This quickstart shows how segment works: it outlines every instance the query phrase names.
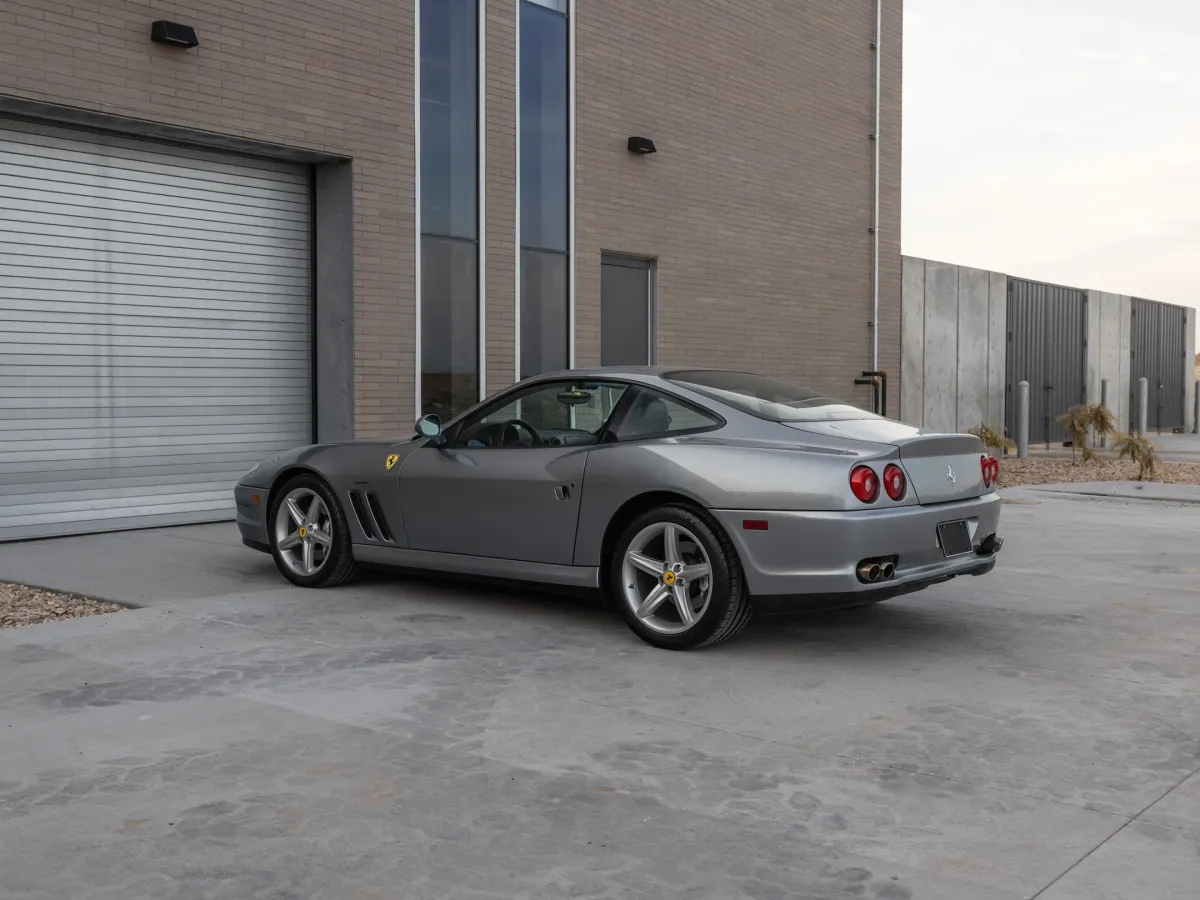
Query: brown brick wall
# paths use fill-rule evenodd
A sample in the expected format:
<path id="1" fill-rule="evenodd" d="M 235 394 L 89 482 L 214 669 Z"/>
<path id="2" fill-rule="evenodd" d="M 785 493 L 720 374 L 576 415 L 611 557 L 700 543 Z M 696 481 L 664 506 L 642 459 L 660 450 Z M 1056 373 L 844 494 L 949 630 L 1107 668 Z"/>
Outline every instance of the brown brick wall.
<path id="1" fill-rule="evenodd" d="M 486 330 L 487 358 L 487 392 L 494 393 L 515 381 L 516 251 L 517 246 L 515 181 L 516 175 L 516 0 L 488 0 L 486 31 L 487 208 Z"/>
<path id="2" fill-rule="evenodd" d="M 817 0 L 803 4 L 752 0 L 578 0 L 577 363 L 595 363 L 599 356 L 600 252 L 611 249 L 659 258 L 660 358 L 666 363 L 744 366 L 797 377 L 848 396 L 853 377 L 870 363 L 870 234 L 874 0 Z M 176 3 L 138 0 L 9 0 L 0 7 L 0 93 L 350 156 L 355 171 L 356 427 L 361 437 L 409 430 L 413 410 L 413 0 L 194 0 Z M 489 393 L 512 382 L 515 291 L 515 0 L 489 0 L 487 20 L 487 373 Z M 881 365 L 898 375 L 900 303 L 900 2 L 889 3 L 885 46 Z M 149 43 L 149 23 L 161 17 L 196 26 L 202 46 L 185 52 Z M 660 153 L 648 158 L 632 157 L 623 146 L 631 133 L 653 137 Z"/>
<path id="3" fill-rule="evenodd" d="M 577 209 L 577 363 L 599 360 L 600 253 L 604 249 L 658 258 L 659 354 L 662 364 L 741 366 L 799 379 L 851 397 L 854 377 L 870 366 L 872 161 L 874 0 L 820 0 L 804 3 L 713 0 L 608 0 L 602 4 L 580 1 L 577 19 Z M 885 89 L 880 366 L 898 376 L 900 304 L 900 3 L 891 3 L 885 29 Z M 631 156 L 623 145 L 630 134 L 652 137 L 659 153 L 648 157 Z M 898 400 L 898 377 L 888 392 Z"/>

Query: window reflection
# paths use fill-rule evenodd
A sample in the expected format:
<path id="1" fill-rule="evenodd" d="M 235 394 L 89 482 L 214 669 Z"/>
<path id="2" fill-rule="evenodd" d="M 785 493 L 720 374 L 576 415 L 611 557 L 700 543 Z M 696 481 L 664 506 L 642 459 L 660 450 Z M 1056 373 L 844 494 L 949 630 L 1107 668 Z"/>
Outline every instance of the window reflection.
<path id="1" fill-rule="evenodd" d="M 421 0 L 421 103 L 420 107 L 421 201 L 421 412 L 434 413 L 447 419 L 478 401 L 479 383 L 478 358 L 479 325 L 478 316 L 478 67 L 477 0 Z"/>
<path id="2" fill-rule="evenodd" d="M 569 96 L 568 24 L 563 3 L 537 3 L 532 0 L 520 0 L 520 73 L 521 285 L 521 351 L 520 370 L 522 378 L 568 366 L 569 324 L 568 250 L 569 246 Z"/>

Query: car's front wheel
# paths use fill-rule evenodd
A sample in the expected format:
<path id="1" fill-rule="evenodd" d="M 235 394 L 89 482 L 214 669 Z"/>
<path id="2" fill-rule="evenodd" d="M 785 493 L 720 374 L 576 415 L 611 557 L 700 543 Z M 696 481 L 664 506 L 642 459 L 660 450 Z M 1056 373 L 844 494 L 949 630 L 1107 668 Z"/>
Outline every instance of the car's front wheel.
<path id="1" fill-rule="evenodd" d="M 349 529 L 341 507 L 333 493 L 323 480 L 311 474 L 301 474 L 290 479 L 275 492 L 269 513 L 270 543 L 272 554 L 281 573 L 294 584 L 306 587 L 326 587 L 339 585 L 350 579 L 355 572 Z"/>
<path id="2" fill-rule="evenodd" d="M 610 578 L 614 598 L 630 628 L 646 642 L 665 649 L 683 650 L 712 645 L 734 637 L 749 620 L 752 609 L 737 554 L 725 533 L 689 507 L 664 506 L 645 512 L 630 523 L 616 545 Z"/>

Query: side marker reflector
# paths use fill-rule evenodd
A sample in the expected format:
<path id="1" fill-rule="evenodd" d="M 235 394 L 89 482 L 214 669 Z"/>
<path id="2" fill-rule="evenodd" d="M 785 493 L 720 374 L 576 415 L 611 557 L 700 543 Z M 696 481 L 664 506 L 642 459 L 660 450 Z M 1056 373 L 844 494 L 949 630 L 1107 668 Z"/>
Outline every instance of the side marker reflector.
<path id="1" fill-rule="evenodd" d="M 764 531 L 768 530 L 768 522 L 765 520 L 743 520 L 743 529 L 749 531 Z"/>

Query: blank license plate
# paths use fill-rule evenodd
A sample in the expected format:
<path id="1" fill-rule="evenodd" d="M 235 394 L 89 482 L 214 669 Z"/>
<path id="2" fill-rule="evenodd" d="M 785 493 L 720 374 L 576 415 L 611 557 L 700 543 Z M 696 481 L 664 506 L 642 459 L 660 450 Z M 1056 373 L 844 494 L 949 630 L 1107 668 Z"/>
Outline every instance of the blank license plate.
<path id="1" fill-rule="evenodd" d="M 945 556 L 950 557 L 967 554 L 971 552 L 973 548 L 968 526 L 965 520 L 938 524 L 937 529 L 939 541 Z"/>

